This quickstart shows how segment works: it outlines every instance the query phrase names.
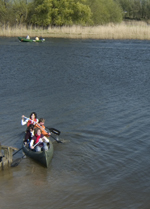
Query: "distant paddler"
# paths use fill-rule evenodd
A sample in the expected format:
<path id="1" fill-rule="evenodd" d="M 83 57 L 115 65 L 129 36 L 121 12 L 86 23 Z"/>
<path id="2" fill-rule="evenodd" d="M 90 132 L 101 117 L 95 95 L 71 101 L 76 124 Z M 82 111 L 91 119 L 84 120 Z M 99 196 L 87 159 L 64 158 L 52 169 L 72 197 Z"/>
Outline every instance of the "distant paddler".
<path id="1" fill-rule="evenodd" d="M 30 39 L 30 36 L 28 35 L 27 34 L 26 39 Z"/>

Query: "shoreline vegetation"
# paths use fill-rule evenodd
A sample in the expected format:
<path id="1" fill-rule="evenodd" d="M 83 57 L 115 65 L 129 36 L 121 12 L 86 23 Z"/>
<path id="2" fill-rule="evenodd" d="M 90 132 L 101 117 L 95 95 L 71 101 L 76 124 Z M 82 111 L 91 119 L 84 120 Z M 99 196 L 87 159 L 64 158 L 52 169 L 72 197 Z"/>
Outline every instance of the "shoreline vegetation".
<path id="1" fill-rule="evenodd" d="M 48 29 L 44 29 L 37 27 L 36 28 L 30 27 L 26 28 L 26 26 L 20 26 L 12 27 L 12 28 L 8 26 L 0 27 L 0 37 L 26 37 L 28 34 L 30 37 L 41 36 L 44 38 L 64 38 L 79 39 L 77 38 L 84 39 L 129 39 L 146 40 L 150 40 L 150 24 L 140 21 L 126 21 L 128 22 L 123 22 L 119 24 L 117 24 L 111 23 L 106 25 L 92 26 L 74 26 L 68 27 L 70 26 L 56 27 L 49 27 Z"/>

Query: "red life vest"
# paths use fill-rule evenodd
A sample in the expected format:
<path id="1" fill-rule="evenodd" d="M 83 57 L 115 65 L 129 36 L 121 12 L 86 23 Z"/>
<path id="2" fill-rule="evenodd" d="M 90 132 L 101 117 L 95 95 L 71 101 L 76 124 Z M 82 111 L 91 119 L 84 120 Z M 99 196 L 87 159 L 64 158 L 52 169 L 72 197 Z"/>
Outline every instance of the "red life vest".
<path id="1" fill-rule="evenodd" d="M 34 124 L 35 121 L 37 123 L 38 122 L 37 119 L 34 119 L 34 121 L 29 119 L 28 123 L 27 124 L 27 128 L 30 124 Z"/>

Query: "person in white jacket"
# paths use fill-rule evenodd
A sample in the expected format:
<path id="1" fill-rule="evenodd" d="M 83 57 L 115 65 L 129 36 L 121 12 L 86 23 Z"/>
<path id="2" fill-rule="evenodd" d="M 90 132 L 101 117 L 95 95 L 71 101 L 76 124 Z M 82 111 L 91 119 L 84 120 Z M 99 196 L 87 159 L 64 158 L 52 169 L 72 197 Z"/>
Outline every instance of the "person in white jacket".
<path id="1" fill-rule="evenodd" d="M 28 128 L 30 124 L 36 125 L 34 124 L 38 123 L 39 120 L 37 118 L 37 114 L 34 112 L 33 111 L 30 115 L 30 118 L 27 118 L 23 115 L 22 114 L 21 125 L 26 125 L 26 123 Z"/>

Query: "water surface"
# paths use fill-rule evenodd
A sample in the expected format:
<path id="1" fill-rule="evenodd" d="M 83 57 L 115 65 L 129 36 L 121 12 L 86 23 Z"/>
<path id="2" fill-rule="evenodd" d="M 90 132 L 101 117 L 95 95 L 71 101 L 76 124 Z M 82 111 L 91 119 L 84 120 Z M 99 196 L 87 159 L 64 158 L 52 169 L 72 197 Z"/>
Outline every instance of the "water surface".
<path id="1" fill-rule="evenodd" d="M 45 43 L 21 43 L 15 38 L 0 38 L 0 119 L 0 140 L 1 144 L 20 148 L 25 129 L 20 122 L 22 113 L 28 117 L 32 111 L 36 111 L 39 118 L 44 116 L 46 126 L 53 127 L 61 131 L 60 140 L 65 140 L 64 144 L 59 144 L 52 139 L 54 147 L 54 156 L 48 170 L 28 158 L 22 160 L 18 166 L 0 172 L 0 206 L 5 209 L 28 208 L 45 209 L 49 208 L 54 209 L 100 209 L 124 209 L 128 208 L 135 209 L 150 209 L 150 203 L 149 197 L 150 191 L 150 169 L 149 154 L 150 142 L 149 138 L 150 96 L 150 41 L 95 40 L 47 39 Z M 22 157 L 22 151 L 14 156 L 14 159 Z"/>

